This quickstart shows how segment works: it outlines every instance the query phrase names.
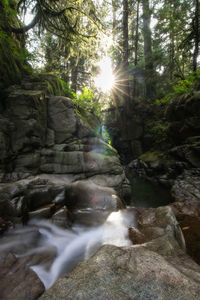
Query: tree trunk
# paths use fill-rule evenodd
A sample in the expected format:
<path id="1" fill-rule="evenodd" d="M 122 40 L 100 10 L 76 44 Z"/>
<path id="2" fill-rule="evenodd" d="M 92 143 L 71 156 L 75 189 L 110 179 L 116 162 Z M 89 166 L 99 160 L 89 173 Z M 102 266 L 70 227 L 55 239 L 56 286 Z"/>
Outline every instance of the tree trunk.
<path id="1" fill-rule="evenodd" d="M 77 66 L 73 68 L 71 72 L 71 88 L 74 90 L 75 94 L 77 90 L 77 86 L 78 72 L 78 66 Z"/>
<path id="2" fill-rule="evenodd" d="M 169 60 L 169 75 L 170 81 L 172 81 L 174 76 L 174 69 L 175 51 L 174 33 L 175 22 L 174 17 L 174 1 L 172 0 L 170 0 L 170 25 L 169 23 L 170 28 L 169 39 L 170 37 Z"/>
<path id="3" fill-rule="evenodd" d="M 145 72 L 145 94 L 146 98 L 150 98 L 151 99 L 154 94 L 154 77 L 153 79 L 154 73 L 153 63 L 152 52 L 152 39 L 150 26 L 151 14 L 149 6 L 149 0 L 142 0 L 143 8 L 143 26 L 144 46 L 144 52 Z"/>
<path id="4" fill-rule="evenodd" d="M 199 0 L 195 0 L 195 15 L 193 24 L 194 36 L 194 45 L 193 62 L 193 71 L 196 71 L 197 69 L 197 60 L 199 52 L 200 35 L 199 28 L 200 27 L 199 20 Z"/>
<path id="5" fill-rule="evenodd" d="M 116 0 L 112 0 L 112 35 L 113 43 L 115 43 L 116 39 L 116 30 L 117 26 L 116 13 Z"/>
<path id="6" fill-rule="evenodd" d="M 135 38 L 135 52 L 134 63 L 135 67 L 137 67 L 138 61 L 138 50 L 139 34 L 139 8 L 140 0 L 138 0 L 137 3 L 136 21 Z M 137 85 L 137 81 L 136 74 L 134 75 L 133 90 L 133 97 L 137 97 L 138 96 Z"/>
<path id="7" fill-rule="evenodd" d="M 123 92 L 125 101 L 125 105 L 127 109 L 128 109 L 130 101 L 130 97 L 129 80 L 129 64 L 128 60 L 129 56 L 128 37 L 128 0 L 123 0 L 123 84 Z"/>

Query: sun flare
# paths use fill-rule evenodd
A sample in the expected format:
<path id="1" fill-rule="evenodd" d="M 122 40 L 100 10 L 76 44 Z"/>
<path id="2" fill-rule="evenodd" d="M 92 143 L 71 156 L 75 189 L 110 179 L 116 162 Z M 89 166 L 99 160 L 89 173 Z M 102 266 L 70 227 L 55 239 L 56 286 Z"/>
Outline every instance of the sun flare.
<path id="1" fill-rule="evenodd" d="M 104 92 L 109 92 L 113 87 L 115 82 L 115 78 L 112 72 L 112 68 L 111 59 L 108 57 L 104 57 L 99 63 L 100 70 L 100 74 L 98 74 L 98 76 L 94 78 L 94 82 L 97 88 L 98 88 Z"/>

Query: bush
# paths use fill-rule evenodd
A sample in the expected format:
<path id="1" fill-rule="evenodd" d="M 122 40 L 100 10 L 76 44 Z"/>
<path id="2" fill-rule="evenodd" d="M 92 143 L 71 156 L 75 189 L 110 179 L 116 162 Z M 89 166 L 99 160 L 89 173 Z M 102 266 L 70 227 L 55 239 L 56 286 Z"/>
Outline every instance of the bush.
<path id="1" fill-rule="evenodd" d="M 200 75 L 200 69 L 199 69 L 195 72 L 191 73 L 191 74 L 186 76 L 185 78 L 186 79 L 180 80 L 173 86 L 173 92 L 172 92 L 168 94 L 163 98 L 155 101 L 157 105 L 169 104 L 178 99 L 182 96 L 187 97 L 192 94 L 193 94 L 195 90 L 199 89 Z"/>
<path id="2" fill-rule="evenodd" d="M 95 101 L 95 97 L 92 89 L 91 89 L 87 87 L 83 87 L 81 93 L 75 93 L 74 90 L 69 87 L 69 83 L 62 81 L 63 88 L 66 96 L 72 99 L 76 106 L 78 111 L 81 113 L 83 111 L 87 112 L 92 113 L 98 117 L 102 116 L 101 115 L 101 108 L 99 104 Z"/>

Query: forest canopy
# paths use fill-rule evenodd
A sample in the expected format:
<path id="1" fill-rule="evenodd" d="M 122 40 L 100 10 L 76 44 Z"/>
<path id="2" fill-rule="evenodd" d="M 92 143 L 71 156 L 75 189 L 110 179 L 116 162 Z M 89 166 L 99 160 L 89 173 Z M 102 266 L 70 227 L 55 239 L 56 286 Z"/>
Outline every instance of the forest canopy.
<path id="1" fill-rule="evenodd" d="M 33 0 L 1 0 L 0 24 L 1 64 L 2 69 L 8 68 L 8 77 L 3 79 L 6 86 L 6 81 L 10 83 L 20 81 L 20 74 L 30 72 L 30 63 L 37 69 L 47 72 L 52 72 L 58 75 L 75 93 L 85 87 L 96 89 L 94 77 L 100 72 L 99 60 L 109 56 L 115 78 L 112 90 L 112 94 L 115 104 L 119 106 L 125 102 L 127 106 L 134 98 L 153 99 L 160 99 L 173 90 L 173 85 L 177 85 L 178 81 L 183 80 L 193 72 L 197 72 L 199 67 L 200 19 L 199 0 L 173 0 L 103 0 L 99 1 L 95 0 Z M 9 59 L 6 55 L 11 57 L 13 67 L 9 66 Z M 4 49 L 10 49 L 6 54 Z M 29 22 L 25 21 L 28 16 Z"/>

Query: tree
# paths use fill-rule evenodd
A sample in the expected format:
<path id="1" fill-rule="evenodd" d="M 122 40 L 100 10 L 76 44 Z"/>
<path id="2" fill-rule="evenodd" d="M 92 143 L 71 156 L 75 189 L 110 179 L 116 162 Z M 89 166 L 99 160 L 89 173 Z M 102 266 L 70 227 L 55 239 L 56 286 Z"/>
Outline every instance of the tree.
<path id="1" fill-rule="evenodd" d="M 199 53 L 200 34 L 200 13 L 199 4 L 199 0 L 195 0 L 195 16 L 193 22 L 194 40 L 194 46 L 193 63 L 193 71 L 196 71 L 197 69 L 197 60 Z"/>
<path id="2" fill-rule="evenodd" d="M 144 47 L 144 52 L 145 72 L 145 96 L 148 98 L 152 98 L 154 94 L 154 84 L 153 80 L 154 72 L 153 60 L 152 51 L 152 38 L 150 26 L 151 18 L 151 13 L 149 5 L 149 0 L 142 0 L 143 12 L 143 27 Z"/>
<path id="3" fill-rule="evenodd" d="M 123 79 L 122 82 L 122 91 L 124 95 L 125 105 L 127 109 L 128 111 L 129 109 L 130 96 L 129 81 L 129 42 L 128 44 L 129 39 L 129 35 L 128 20 L 129 22 L 128 15 L 129 10 L 128 5 L 128 0 L 123 0 L 123 37 L 122 50 L 123 58 L 122 67 L 123 65 L 122 72 Z"/>

